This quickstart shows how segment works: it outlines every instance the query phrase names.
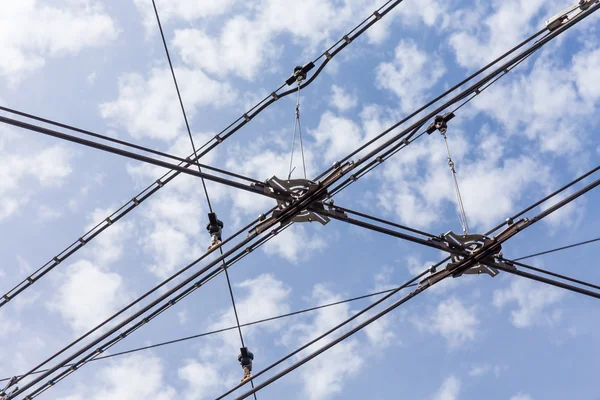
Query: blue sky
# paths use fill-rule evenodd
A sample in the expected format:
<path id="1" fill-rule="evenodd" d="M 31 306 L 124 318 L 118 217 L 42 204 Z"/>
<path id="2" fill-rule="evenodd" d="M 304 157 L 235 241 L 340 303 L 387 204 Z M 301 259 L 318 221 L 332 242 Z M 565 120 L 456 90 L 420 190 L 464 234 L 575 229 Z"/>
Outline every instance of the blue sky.
<path id="1" fill-rule="evenodd" d="M 599 353 L 598 309 L 590 299 L 502 274 L 496 277 L 462 277 L 431 289 L 359 334 L 259 393 L 259 399 L 380 399 L 405 398 L 431 400 L 482 399 L 530 400 L 597 398 L 596 370 Z M 0 21 L 0 104 L 182 156 L 192 153 L 150 1 L 28 0 L 4 5 Z M 301 93 L 301 113 L 308 172 L 312 177 L 425 102 L 543 27 L 545 20 L 571 3 L 563 1 L 517 0 L 484 2 L 472 1 L 406 1 L 336 57 L 314 83 Z M 463 108 L 450 124 L 448 135 L 472 232 L 484 232 L 597 164 L 600 156 L 596 132 L 600 93 L 600 43 L 597 37 L 597 16 L 591 16 Z M 203 253 L 210 240 L 205 230 L 207 207 L 199 180 L 180 176 L 0 311 L 0 376 L 6 377 L 22 373 Z M 278 86 L 292 73 L 294 67 L 313 59 L 381 5 L 374 0 L 240 1 L 157 1 L 196 144 L 202 144 Z M 165 172 L 157 168 L 0 125 L 0 256 L 0 282 L 4 293 Z M 296 224 L 230 270 L 241 319 L 246 322 L 396 286 L 444 257 L 436 251 L 333 221 L 327 225 Z M 237 359 L 240 339 L 232 332 L 90 364 L 41 396 L 48 399 L 211 399 L 233 386 L 242 375 Z M 441 135 L 424 136 L 336 197 L 338 204 L 432 232 L 460 231 L 452 182 Z M 289 97 L 277 102 L 202 160 L 260 180 L 287 174 L 296 100 Z M 234 324 L 225 278 L 220 277 L 113 348 L 117 352 Z M 254 353 L 257 371 L 369 304 L 363 301 L 243 329 L 246 343 Z M 593 192 L 504 245 L 504 256 L 512 258 L 596 237 L 599 193 Z M 209 183 L 209 194 L 227 235 L 272 206 L 271 201 Z M 532 264 L 598 283 L 600 272 L 594 269 L 597 244 L 530 260 Z"/>

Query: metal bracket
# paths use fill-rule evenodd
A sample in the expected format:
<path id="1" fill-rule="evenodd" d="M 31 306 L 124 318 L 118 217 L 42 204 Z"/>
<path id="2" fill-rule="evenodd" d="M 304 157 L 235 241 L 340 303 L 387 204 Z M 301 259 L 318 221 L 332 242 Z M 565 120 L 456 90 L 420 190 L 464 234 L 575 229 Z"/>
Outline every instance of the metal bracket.
<path id="1" fill-rule="evenodd" d="M 451 254 L 451 262 L 447 264 L 445 269 L 451 271 L 453 267 L 463 262 L 466 257 L 474 255 L 495 242 L 494 240 L 486 236 L 478 234 L 472 234 L 460 235 L 450 231 L 440 238 L 431 239 L 438 241 L 443 248 Z M 484 273 L 494 277 L 499 273 L 498 269 L 493 266 L 499 264 L 498 257 L 492 256 L 486 258 L 479 263 L 465 271 L 451 275 L 456 278 L 465 274 L 480 274 Z"/>
<path id="2" fill-rule="evenodd" d="M 561 11 L 546 21 L 546 27 L 550 32 L 555 30 L 571 20 L 580 13 L 590 8 L 593 4 L 598 3 L 598 0 L 581 0 L 577 3 Z M 577 9 L 581 10 L 573 16 L 569 16 L 573 11 L 577 10 Z"/>
<path id="3" fill-rule="evenodd" d="M 272 224 L 273 218 L 277 218 L 286 211 L 291 204 L 299 200 L 305 196 L 310 195 L 319 189 L 322 185 L 306 179 L 290 179 L 284 180 L 274 176 L 267 180 L 263 187 L 265 191 L 277 195 L 277 201 L 278 205 L 277 209 L 273 211 L 272 216 L 259 223 L 251 232 L 260 233 L 269 228 Z M 330 220 L 328 217 L 318 212 L 324 209 L 322 201 L 328 196 L 326 191 L 309 206 L 294 216 L 290 221 L 293 222 L 318 222 L 325 226 Z"/>
<path id="4" fill-rule="evenodd" d="M 443 115 L 437 115 L 434 120 L 429 126 L 426 131 L 429 134 L 431 134 L 437 130 L 439 130 L 443 134 L 445 134 L 447 130 L 447 123 L 456 116 L 450 112 Z"/>
<path id="5" fill-rule="evenodd" d="M 315 66 L 313 62 L 309 62 L 303 66 L 297 66 L 294 68 L 294 72 L 286 81 L 286 85 L 290 86 L 296 82 L 300 82 L 306 79 L 307 73 Z"/>

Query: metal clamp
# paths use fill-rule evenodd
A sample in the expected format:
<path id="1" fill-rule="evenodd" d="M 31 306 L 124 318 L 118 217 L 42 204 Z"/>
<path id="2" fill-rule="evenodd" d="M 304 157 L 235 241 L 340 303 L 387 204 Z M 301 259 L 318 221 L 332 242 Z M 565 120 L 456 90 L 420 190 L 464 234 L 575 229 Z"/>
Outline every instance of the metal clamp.
<path id="1" fill-rule="evenodd" d="M 443 115 L 437 115 L 434 120 L 429 126 L 426 131 L 429 134 L 431 134 L 437 130 L 439 130 L 441 134 L 445 134 L 447 130 L 447 123 L 455 117 L 455 113 L 450 112 Z"/>
<path id="2" fill-rule="evenodd" d="M 313 62 L 309 62 L 303 66 L 297 66 L 294 68 L 294 72 L 286 81 L 286 85 L 290 86 L 296 82 L 300 82 L 306 79 L 307 73 L 315 67 L 313 66 L 315 66 Z"/>
<path id="3" fill-rule="evenodd" d="M 571 20 L 576 16 L 590 8 L 594 4 L 598 3 L 599 0 L 581 0 L 577 3 L 561 11 L 546 21 L 546 28 L 551 32 L 555 30 Z M 579 11 L 573 15 L 569 15 L 572 13 L 579 8 Z"/>

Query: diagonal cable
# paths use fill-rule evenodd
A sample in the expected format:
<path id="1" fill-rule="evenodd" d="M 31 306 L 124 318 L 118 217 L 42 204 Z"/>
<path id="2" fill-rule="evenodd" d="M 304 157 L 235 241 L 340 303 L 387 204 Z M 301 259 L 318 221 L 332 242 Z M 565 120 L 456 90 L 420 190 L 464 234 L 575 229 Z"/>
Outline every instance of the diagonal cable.
<path id="1" fill-rule="evenodd" d="M 168 48 L 157 8 L 155 0 L 152 0 L 152 2 L 165 51 L 168 61 L 181 108 L 188 134 L 195 159 L 198 157 L 194 141 L 185 109 L 170 56 Z M 231 300 L 239 335 L 242 347 L 245 347 L 244 341 L 241 328 L 234 296 L 228 271 L 224 259 L 222 262 L 222 267 L 225 272 L 226 280 Z M 204 179 L 202 177 L 202 185 L 210 212 L 214 213 L 210 199 Z M 221 246 L 219 246 L 219 251 L 222 257 L 223 255 L 223 251 Z M 198 169 L 201 174 L 200 166 L 198 163 Z M 253 381 L 251 383 L 254 388 Z M 256 393 L 254 396 L 256 400 Z"/>
<path id="2" fill-rule="evenodd" d="M 600 238 L 596 238 L 594 239 L 593 239 L 577 243 L 561 247 L 552 249 L 537 253 L 517 258 L 516 258 L 512 261 L 518 261 L 538 256 L 552 253 L 572 248 L 600 241 Z"/>
<path id="3" fill-rule="evenodd" d="M 276 320 L 282 319 L 328 308 L 386 294 L 397 289 L 393 288 L 350 298 L 334 302 L 327 303 L 312 307 L 296 311 L 241 324 L 242 327 L 252 326 L 262 324 Z M 104 360 L 133 353 L 170 345 L 204 337 L 210 336 L 237 329 L 237 325 L 228 327 L 171 340 L 150 345 L 131 349 L 95 358 L 89 362 Z M 42 373 L 47 371 L 47 369 L 34 371 L 31 375 Z M 8 381 L 12 378 L 1 378 L 0 382 Z M 418 285 L 416 283 L 405 286 L 408 287 L 414 287 Z M 73 364 L 68 364 L 63 367 L 68 368 Z M 21 378 L 21 375 L 16 376 Z"/>

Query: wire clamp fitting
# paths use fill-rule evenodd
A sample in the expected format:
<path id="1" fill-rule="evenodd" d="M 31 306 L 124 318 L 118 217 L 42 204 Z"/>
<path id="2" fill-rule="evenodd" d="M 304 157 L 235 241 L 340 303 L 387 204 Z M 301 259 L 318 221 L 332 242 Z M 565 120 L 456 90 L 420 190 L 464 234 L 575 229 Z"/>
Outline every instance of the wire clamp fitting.
<path id="1" fill-rule="evenodd" d="M 289 86 L 293 85 L 296 82 L 300 83 L 301 81 L 305 80 L 308 72 L 314 68 L 314 66 L 315 66 L 313 62 L 309 62 L 303 66 L 296 66 L 292 75 L 286 80 L 286 84 Z"/>
<path id="2" fill-rule="evenodd" d="M 455 117 L 455 113 L 450 112 L 443 115 L 439 115 L 435 117 L 433 122 L 429 126 L 426 131 L 430 135 L 437 130 L 439 130 L 441 134 L 445 134 L 447 131 L 447 127 L 448 127 L 447 123 Z"/>
<path id="3" fill-rule="evenodd" d="M 586 11 L 594 4 L 598 3 L 599 0 L 580 0 L 579 2 L 561 11 L 546 21 L 546 28 L 551 32 L 557 29 L 565 24 L 570 21 L 582 12 Z"/>
<path id="4" fill-rule="evenodd" d="M 224 225 L 222 221 L 218 219 L 216 213 L 212 212 L 208 214 L 209 221 L 206 227 L 207 230 L 211 236 L 211 241 L 208 247 L 209 251 L 218 246 L 222 243 L 222 229 Z"/>

